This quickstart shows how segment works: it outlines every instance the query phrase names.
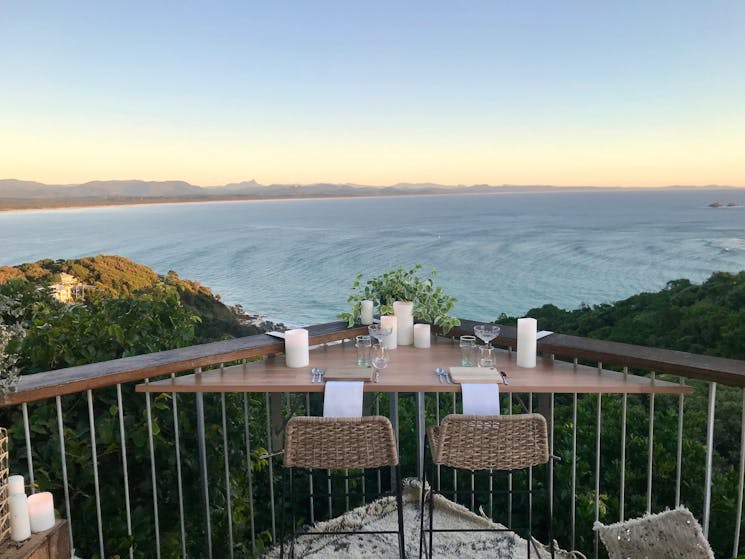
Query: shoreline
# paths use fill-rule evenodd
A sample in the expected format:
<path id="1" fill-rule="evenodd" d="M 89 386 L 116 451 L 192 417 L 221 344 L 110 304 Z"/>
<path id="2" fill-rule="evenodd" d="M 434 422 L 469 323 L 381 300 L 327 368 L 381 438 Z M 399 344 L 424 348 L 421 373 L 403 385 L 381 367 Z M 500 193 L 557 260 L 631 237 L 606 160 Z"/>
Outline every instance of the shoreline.
<path id="1" fill-rule="evenodd" d="M 654 191 L 699 190 L 691 187 L 647 187 L 643 188 L 633 187 L 554 187 L 550 188 L 521 191 L 517 189 L 470 192 L 459 192 L 450 190 L 446 192 L 399 192 L 375 194 L 345 195 L 324 195 L 318 194 L 303 196 L 238 196 L 216 197 L 170 197 L 166 198 L 144 197 L 127 197 L 111 199 L 82 199 L 76 200 L 54 199 L 20 199 L 16 198 L 0 199 L 0 212 L 24 212 L 58 210 L 130 206 L 154 206 L 159 205 L 213 203 L 311 200 L 390 198 L 405 197 L 462 196 L 503 195 L 518 194 L 522 195 L 556 193 L 570 193 L 585 192 L 590 193 L 628 191 Z M 701 187 L 700 190 L 710 190 L 710 187 Z M 722 187 L 728 190 L 738 187 Z"/>

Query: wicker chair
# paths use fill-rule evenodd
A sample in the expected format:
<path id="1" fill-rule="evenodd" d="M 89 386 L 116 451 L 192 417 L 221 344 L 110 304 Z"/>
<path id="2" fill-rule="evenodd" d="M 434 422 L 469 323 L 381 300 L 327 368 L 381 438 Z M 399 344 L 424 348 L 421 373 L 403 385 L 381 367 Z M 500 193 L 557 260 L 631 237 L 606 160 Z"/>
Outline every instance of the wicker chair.
<path id="1" fill-rule="evenodd" d="M 294 557 L 294 538 L 334 534 L 398 534 L 399 556 L 405 559 L 402 491 L 399 463 L 395 437 L 389 420 L 381 415 L 355 418 L 293 417 L 288 421 L 285 433 L 284 465 L 288 470 L 290 491 L 292 495 L 293 469 L 310 470 L 311 477 L 314 470 L 325 470 L 327 482 L 331 483 L 331 470 L 359 470 L 391 468 L 392 483 L 396 499 L 398 516 L 398 529 L 394 531 L 326 531 L 319 533 L 296 531 L 296 499 L 292 499 L 292 531 L 290 539 L 290 556 Z M 312 484 L 309 497 L 312 508 L 314 499 L 321 501 L 320 497 L 325 497 L 331 502 L 330 484 L 328 493 L 314 493 Z M 284 557 L 284 541 L 280 553 Z"/>
<path id="2" fill-rule="evenodd" d="M 483 416 L 469 415 L 447 415 L 439 426 L 430 426 L 427 431 L 427 440 L 434 465 L 469 471 L 487 471 L 489 476 L 508 473 L 547 463 L 549 456 L 546 420 L 541 414 L 526 413 L 515 415 Z M 454 529 L 433 529 L 433 488 L 429 493 L 429 527 L 425 532 L 424 511 L 427 491 L 422 492 L 421 508 L 420 559 L 423 552 L 431 558 L 433 532 L 458 532 Z M 531 557 L 532 505 L 532 490 L 528 490 L 528 557 Z M 549 503 L 549 533 L 551 558 L 554 554 L 552 538 L 552 505 Z M 482 531 L 513 531 L 507 528 L 485 529 Z M 426 467 L 422 486 L 426 487 Z M 534 544 L 536 555 L 541 556 Z"/>

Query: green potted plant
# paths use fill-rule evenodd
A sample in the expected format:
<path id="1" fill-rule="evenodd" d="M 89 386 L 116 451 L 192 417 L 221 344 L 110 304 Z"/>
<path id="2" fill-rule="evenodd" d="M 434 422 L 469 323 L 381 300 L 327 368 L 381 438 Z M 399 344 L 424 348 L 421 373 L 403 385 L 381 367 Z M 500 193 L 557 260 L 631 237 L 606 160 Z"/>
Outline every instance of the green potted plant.
<path id="1" fill-rule="evenodd" d="M 371 278 L 363 284 L 363 274 L 357 275 L 352 286 L 352 293 L 347 300 L 351 305 L 351 311 L 338 314 L 341 319 L 347 320 L 349 327 L 360 322 L 361 302 L 370 299 L 382 315 L 393 313 L 393 303 L 397 301 L 412 302 L 414 319 L 419 322 L 429 323 L 446 333 L 454 327 L 459 325 L 460 321 L 448 314 L 456 302 L 455 298 L 446 294 L 441 287 L 435 285 L 436 270 L 432 270 L 428 276 L 421 275 L 422 265 L 418 264 L 408 270 L 400 267 Z"/>

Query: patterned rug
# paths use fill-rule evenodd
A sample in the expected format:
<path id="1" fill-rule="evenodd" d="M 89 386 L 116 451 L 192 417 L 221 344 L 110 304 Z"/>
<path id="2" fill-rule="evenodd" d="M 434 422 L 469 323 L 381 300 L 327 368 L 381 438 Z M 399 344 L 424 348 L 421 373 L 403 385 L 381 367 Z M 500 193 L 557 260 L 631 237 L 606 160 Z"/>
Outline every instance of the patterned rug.
<path id="1" fill-rule="evenodd" d="M 297 538 L 295 544 L 295 557 L 307 559 L 336 559 L 340 558 L 367 559 L 398 558 L 397 534 L 371 534 L 333 535 Z M 522 559 L 527 558 L 527 541 L 514 534 L 510 533 L 435 533 L 433 537 L 434 556 L 441 558 L 459 558 Z M 394 497 L 383 497 L 367 505 L 353 509 L 341 516 L 325 522 L 320 522 L 309 528 L 307 532 L 318 533 L 336 530 L 397 530 L 396 502 Z M 473 513 L 464 507 L 436 494 L 434 521 L 434 528 L 505 528 L 488 519 Z M 418 557 L 419 552 L 421 484 L 416 479 L 405 480 L 403 495 L 406 557 Z M 585 557 L 581 553 L 561 550 L 557 548 L 554 555 L 558 559 L 580 559 Z M 271 559 L 280 557 L 278 545 L 270 549 L 263 557 Z M 547 547 L 536 542 L 541 557 L 551 557 Z M 531 557 L 536 557 L 535 547 L 531 552 Z M 289 549 L 285 543 L 285 554 Z"/>

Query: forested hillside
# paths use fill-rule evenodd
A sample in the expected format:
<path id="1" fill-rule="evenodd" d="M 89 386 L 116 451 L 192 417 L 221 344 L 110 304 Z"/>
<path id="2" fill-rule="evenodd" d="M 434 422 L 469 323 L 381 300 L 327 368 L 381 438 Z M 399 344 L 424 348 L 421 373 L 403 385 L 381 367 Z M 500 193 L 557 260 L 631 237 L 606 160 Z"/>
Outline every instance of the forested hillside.
<path id="1" fill-rule="evenodd" d="M 739 359 L 745 359 L 745 271 L 734 274 L 721 272 L 714 274 L 702 284 L 695 284 L 686 279 L 672 281 L 661 291 L 654 293 L 641 293 L 615 303 L 583 307 L 568 311 L 549 304 L 530 310 L 526 315 L 537 319 L 540 329 L 588 337 Z M 516 318 L 502 315 L 498 322 L 515 322 Z"/>
<path id="2" fill-rule="evenodd" d="M 207 287 L 196 282 L 180 278 L 176 272 L 170 271 L 164 275 L 159 275 L 148 267 L 117 255 L 99 255 L 85 258 L 66 260 L 55 260 L 47 259 L 15 266 L 0 266 L 0 285 L 14 278 L 25 280 L 37 286 L 44 285 L 48 286 L 60 281 L 60 274 L 69 274 L 84 286 L 81 302 L 99 301 L 103 299 L 130 300 L 153 295 L 153 290 L 174 289 L 184 309 L 199 319 L 194 322 L 194 343 L 201 343 L 228 337 L 237 337 L 255 334 L 264 329 L 247 322 L 238 310 L 228 307 Z"/>

